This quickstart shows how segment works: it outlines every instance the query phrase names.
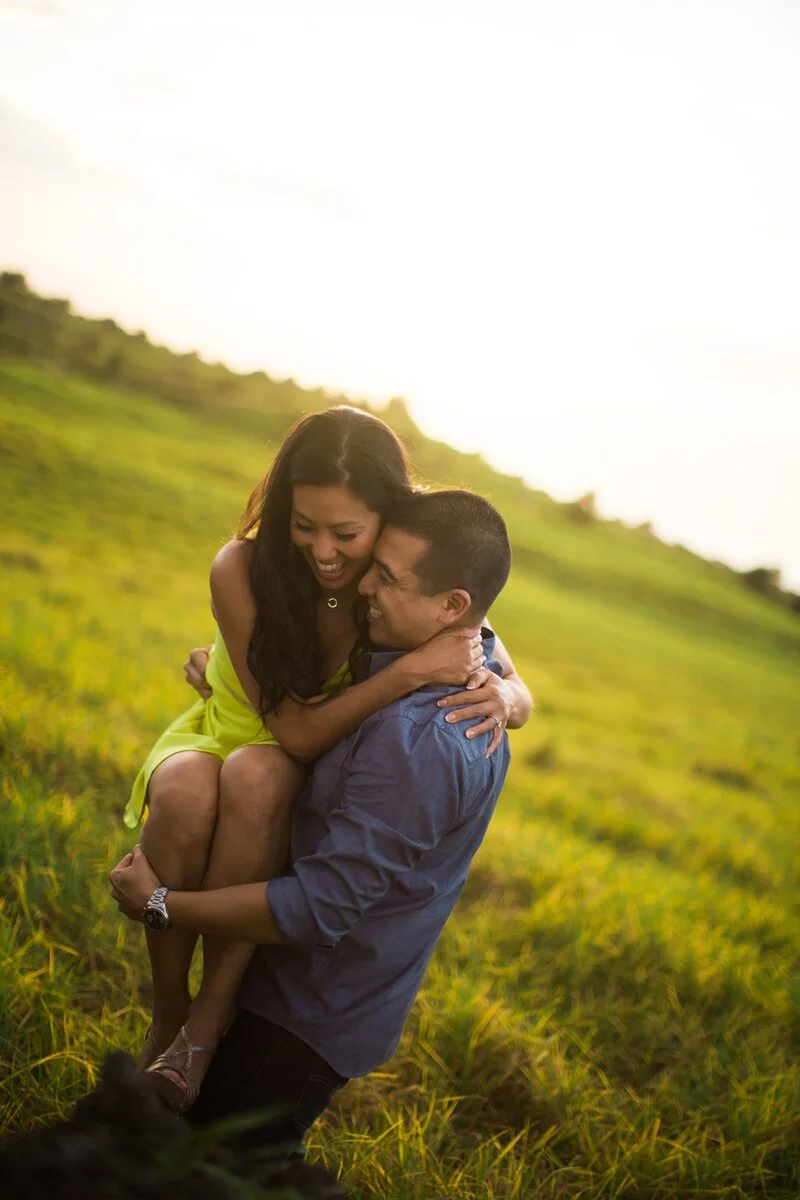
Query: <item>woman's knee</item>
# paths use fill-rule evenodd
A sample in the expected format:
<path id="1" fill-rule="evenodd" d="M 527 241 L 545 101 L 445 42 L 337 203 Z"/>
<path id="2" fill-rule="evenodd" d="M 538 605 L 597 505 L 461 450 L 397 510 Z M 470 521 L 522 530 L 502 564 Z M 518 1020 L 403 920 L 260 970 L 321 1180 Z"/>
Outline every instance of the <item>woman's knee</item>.
<path id="1" fill-rule="evenodd" d="M 192 845 L 198 838 L 209 838 L 216 823 L 220 781 L 220 761 L 213 756 L 197 752 L 187 752 L 175 755 L 161 763 L 151 778 L 148 790 L 149 814 L 143 833 L 143 846 L 147 835 L 151 838 L 157 834 L 160 841 L 166 834 L 172 844 Z"/>
<path id="2" fill-rule="evenodd" d="M 235 813 L 242 818 L 259 819 L 288 812 L 305 776 L 306 771 L 277 747 L 242 747 L 231 754 L 222 765 L 219 782 L 220 812 Z"/>

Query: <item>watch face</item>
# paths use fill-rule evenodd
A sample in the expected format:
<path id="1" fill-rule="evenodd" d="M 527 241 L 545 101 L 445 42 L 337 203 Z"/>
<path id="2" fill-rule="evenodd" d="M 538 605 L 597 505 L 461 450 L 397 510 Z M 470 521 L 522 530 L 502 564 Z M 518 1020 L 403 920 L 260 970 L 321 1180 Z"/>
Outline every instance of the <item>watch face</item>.
<path id="1" fill-rule="evenodd" d="M 159 931 L 165 929 L 166 925 L 166 921 L 163 915 L 155 909 L 148 909 L 145 914 L 145 922 L 151 929 Z"/>

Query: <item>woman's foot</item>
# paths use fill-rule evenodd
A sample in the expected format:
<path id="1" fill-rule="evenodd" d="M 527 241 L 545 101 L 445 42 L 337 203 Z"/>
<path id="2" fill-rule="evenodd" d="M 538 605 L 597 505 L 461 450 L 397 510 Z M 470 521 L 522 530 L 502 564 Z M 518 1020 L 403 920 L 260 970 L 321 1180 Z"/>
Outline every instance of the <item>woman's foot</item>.
<path id="1" fill-rule="evenodd" d="M 154 1013 L 153 1017 L 136 1064 L 137 1073 L 144 1073 L 153 1062 L 170 1048 L 187 1018 L 192 998 L 187 994 L 184 1001 L 174 1004 L 167 1010 Z"/>
<path id="2" fill-rule="evenodd" d="M 144 1072 L 146 1078 L 177 1114 L 181 1115 L 187 1111 L 196 1100 L 206 1072 L 216 1049 L 216 1045 L 201 1045 L 192 1043 L 184 1025 L 169 1048 L 158 1056 Z"/>
<path id="3" fill-rule="evenodd" d="M 136 1063 L 136 1072 L 140 1074 L 146 1071 L 149 1066 L 163 1053 L 164 1048 L 159 1043 L 154 1033 L 152 1024 L 148 1030 L 140 1053 Z"/>

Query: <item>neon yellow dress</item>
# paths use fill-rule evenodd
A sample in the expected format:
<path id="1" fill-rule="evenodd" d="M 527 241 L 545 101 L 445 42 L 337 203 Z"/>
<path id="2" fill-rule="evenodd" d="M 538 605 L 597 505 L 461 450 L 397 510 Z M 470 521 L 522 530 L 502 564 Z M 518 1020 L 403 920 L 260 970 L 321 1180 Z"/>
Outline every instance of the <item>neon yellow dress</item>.
<path id="1" fill-rule="evenodd" d="M 149 780 L 158 765 L 174 754 L 189 750 L 199 751 L 211 754 L 223 761 L 237 748 L 250 745 L 278 746 L 278 740 L 268 731 L 244 694 L 219 629 L 215 644 L 211 650 L 206 671 L 206 678 L 213 695 L 207 700 L 200 699 L 169 726 L 154 745 L 135 781 L 124 815 L 124 822 L 129 827 L 135 827 L 142 818 L 146 802 Z M 349 665 L 346 661 L 323 686 L 323 691 L 329 692 L 349 683 Z"/>

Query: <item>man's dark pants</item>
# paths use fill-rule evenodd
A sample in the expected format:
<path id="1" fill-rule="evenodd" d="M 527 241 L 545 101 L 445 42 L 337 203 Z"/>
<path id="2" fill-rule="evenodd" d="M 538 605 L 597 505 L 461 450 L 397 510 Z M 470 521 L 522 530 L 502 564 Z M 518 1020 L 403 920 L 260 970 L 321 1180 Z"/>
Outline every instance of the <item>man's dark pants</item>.
<path id="1" fill-rule="evenodd" d="M 245 1010 L 238 1010 L 210 1065 L 198 1099 L 186 1115 L 190 1125 L 199 1127 L 247 1113 L 268 1109 L 255 1125 L 225 1137 L 225 1144 L 247 1153 L 274 1146 L 276 1156 L 285 1157 L 300 1150 L 304 1134 L 327 1106 L 333 1094 L 347 1082 L 347 1078 L 336 1073 L 321 1056 L 298 1037 L 267 1020 Z"/>

